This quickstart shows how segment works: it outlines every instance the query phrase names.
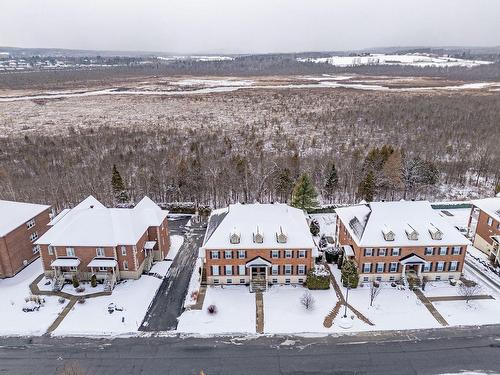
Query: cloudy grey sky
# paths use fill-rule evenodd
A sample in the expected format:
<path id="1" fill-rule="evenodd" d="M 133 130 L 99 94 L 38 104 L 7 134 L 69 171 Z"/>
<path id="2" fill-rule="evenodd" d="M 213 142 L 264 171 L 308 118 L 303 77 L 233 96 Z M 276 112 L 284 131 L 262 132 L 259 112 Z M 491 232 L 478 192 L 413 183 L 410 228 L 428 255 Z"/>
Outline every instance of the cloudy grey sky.
<path id="1" fill-rule="evenodd" d="M 0 0 L 0 45 L 24 47 L 51 47 L 85 49 L 161 51 L 183 53 L 213 52 L 218 53 L 279 52 L 360 49 L 368 47 L 426 45 L 438 46 L 443 45 L 493 46 L 500 45 L 500 0 L 265 0 L 15 0 Z"/>

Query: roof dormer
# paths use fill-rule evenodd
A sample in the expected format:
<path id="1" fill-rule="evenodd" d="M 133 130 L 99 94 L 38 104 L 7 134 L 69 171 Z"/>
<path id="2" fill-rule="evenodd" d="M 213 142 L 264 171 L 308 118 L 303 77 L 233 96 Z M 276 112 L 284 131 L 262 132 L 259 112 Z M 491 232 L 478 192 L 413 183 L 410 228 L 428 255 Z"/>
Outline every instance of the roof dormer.
<path id="1" fill-rule="evenodd" d="M 433 224 L 431 222 L 430 225 L 429 224 L 428 229 L 432 239 L 435 240 L 442 240 L 443 235 L 442 231 Z"/>
<path id="2" fill-rule="evenodd" d="M 263 235 L 261 231 L 259 226 L 257 225 L 255 232 L 253 234 L 253 242 L 256 243 L 262 244 L 263 242 Z"/>
<path id="3" fill-rule="evenodd" d="M 276 233 L 276 239 L 278 243 L 286 243 L 287 241 L 287 236 L 282 226 L 279 226 L 279 228 L 277 232 Z"/>
<path id="4" fill-rule="evenodd" d="M 411 240 L 418 240 L 418 233 L 411 225 L 407 223 L 405 226 L 405 231 L 408 239 Z"/>
<path id="5" fill-rule="evenodd" d="M 239 244 L 241 239 L 241 236 L 239 232 L 237 231 L 236 227 L 234 227 L 230 234 L 230 243 L 233 244 Z"/>
<path id="6" fill-rule="evenodd" d="M 382 228 L 382 233 L 386 241 L 394 241 L 395 239 L 395 234 L 389 226 L 385 225 Z"/>

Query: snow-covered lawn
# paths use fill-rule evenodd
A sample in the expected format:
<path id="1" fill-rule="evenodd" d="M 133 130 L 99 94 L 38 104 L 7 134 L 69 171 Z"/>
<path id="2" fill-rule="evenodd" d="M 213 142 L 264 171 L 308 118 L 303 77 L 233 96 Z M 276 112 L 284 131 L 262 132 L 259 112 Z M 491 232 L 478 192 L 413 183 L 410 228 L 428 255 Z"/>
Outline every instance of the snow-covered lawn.
<path id="1" fill-rule="evenodd" d="M 80 286 L 86 289 L 82 292 L 77 292 L 71 283 L 68 283 L 64 285 L 61 291 L 72 295 L 79 296 L 83 296 L 104 291 L 104 284 L 98 283 L 95 288 L 91 286 L 90 282 L 80 282 Z M 40 291 L 52 291 L 52 280 L 43 277 L 37 285 Z"/>
<path id="2" fill-rule="evenodd" d="M 30 296 L 29 285 L 36 277 L 42 273 L 41 260 L 39 259 L 32 263 L 18 274 L 12 278 L 0 280 L 0 335 L 43 335 L 66 305 L 67 301 L 63 304 L 59 304 L 57 297 L 51 297 L 45 296 L 45 304 L 37 311 L 25 313 L 21 310 L 25 303 L 25 297 Z"/>
<path id="3" fill-rule="evenodd" d="M 337 298 L 333 289 L 325 290 L 315 290 L 309 291 L 314 299 L 313 309 L 308 310 L 300 303 L 300 299 L 308 289 L 301 286 L 296 286 L 285 285 L 281 286 L 273 286 L 263 293 L 264 301 L 264 333 L 280 333 L 331 332 L 333 328 L 325 328 L 323 325 L 324 319 L 337 303 Z"/>
<path id="4" fill-rule="evenodd" d="M 185 333 L 210 334 L 235 333 L 255 333 L 256 328 L 255 309 L 255 294 L 250 293 L 248 287 L 244 286 L 228 286 L 222 287 L 208 287 L 205 298 L 202 310 L 187 310 L 178 318 L 179 322 L 176 332 Z M 211 315 L 207 312 L 207 308 L 211 305 L 215 305 L 218 313 Z"/>
<path id="5" fill-rule="evenodd" d="M 161 284 L 161 280 L 153 276 L 142 275 L 140 279 L 136 280 L 127 280 L 117 284 L 113 291 L 113 295 L 87 299 L 84 304 L 77 303 L 55 331 L 53 335 L 112 335 L 134 333 L 137 331 L 157 290 Z M 115 303 L 118 308 L 123 308 L 123 311 L 119 311 L 109 314 L 107 307 L 111 303 Z"/>
<path id="6" fill-rule="evenodd" d="M 163 277 L 165 277 L 167 274 L 175 257 L 176 257 L 184 241 L 184 237 L 180 235 L 174 235 L 170 236 L 170 240 L 171 244 L 170 249 L 165 259 L 165 260 L 157 262 L 154 264 L 149 273 L 152 274 L 157 274 Z"/>
<path id="7" fill-rule="evenodd" d="M 495 324 L 500 324 L 500 302 L 497 298 L 496 300 L 474 300 L 469 302 L 468 304 L 464 301 L 433 302 L 433 304 L 450 325 L 472 325 Z"/>
<path id="8" fill-rule="evenodd" d="M 311 218 L 316 219 L 318 222 L 320 226 L 320 234 L 330 235 L 335 236 L 336 228 L 336 214 L 334 213 L 323 213 L 319 214 L 310 214 Z"/>

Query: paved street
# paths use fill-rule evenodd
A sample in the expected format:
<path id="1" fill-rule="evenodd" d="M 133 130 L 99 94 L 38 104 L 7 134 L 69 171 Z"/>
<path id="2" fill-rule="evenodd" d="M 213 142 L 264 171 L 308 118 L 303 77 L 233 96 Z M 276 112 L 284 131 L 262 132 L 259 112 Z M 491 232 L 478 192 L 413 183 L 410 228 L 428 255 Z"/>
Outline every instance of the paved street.
<path id="1" fill-rule="evenodd" d="M 167 276 L 163 281 L 150 307 L 140 330 L 147 331 L 164 331 L 176 329 L 177 325 L 177 317 L 183 312 L 183 304 L 187 291 L 193 268 L 195 264 L 198 253 L 198 249 L 202 243 L 205 231 L 200 224 L 193 224 L 193 226 L 186 231 L 184 242 L 177 256 L 173 262 Z M 185 218 L 169 222 L 170 235 L 184 235 L 184 227 L 187 222 L 188 218 Z"/>
<path id="2" fill-rule="evenodd" d="M 430 374 L 457 373 L 463 370 L 500 373 L 500 325 L 468 328 L 445 328 L 441 329 L 373 334 L 368 333 L 349 336 L 313 338 L 273 337 L 249 338 L 207 338 L 151 337 L 105 340 L 42 337 L 32 338 L 0 338 L 0 373 L 17 374 L 54 374 L 69 364 L 80 371 L 71 374 L 199 374 L 202 369 L 206 375 L 219 374 L 392 374 Z"/>

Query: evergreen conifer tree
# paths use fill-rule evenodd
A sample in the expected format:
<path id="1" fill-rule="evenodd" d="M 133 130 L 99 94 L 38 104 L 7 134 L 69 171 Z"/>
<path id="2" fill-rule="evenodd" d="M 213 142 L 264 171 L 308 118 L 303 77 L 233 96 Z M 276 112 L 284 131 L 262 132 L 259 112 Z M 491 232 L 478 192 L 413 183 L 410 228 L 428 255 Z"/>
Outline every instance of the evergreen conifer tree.
<path id="1" fill-rule="evenodd" d="M 120 174 L 115 164 L 113 166 L 112 173 L 112 177 L 111 182 L 113 191 L 113 195 L 116 202 L 120 203 L 124 203 L 128 201 L 129 199 L 128 195 L 126 191 L 124 183 Z"/>
<path id="2" fill-rule="evenodd" d="M 341 279 L 344 286 L 346 287 L 349 285 L 350 288 L 355 288 L 358 286 L 359 278 L 358 272 L 356 266 L 352 260 L 345 260 L 343 263 L 341 270 Z"/>
<path id="3" fill-rule="evenodd" d="M 370 171 L 361 182 L 359 186 L 358 191 L 362 198 L 367 201 L 369 202 L 373 201 L 374 196 L 375 192 L 375 179 L 373 174 L 374 173 Z"/>
<path id="4" fill-rule="evenodd" d="M 334 192 L 338 185 L 338 177 L 335 165 L 336 164 L 332 162 L 331 166 L 328 173 L 326 182 L 324 188 L 328 201 L 331 202 Z"/>
<path id="5" fill-rule="evenodd" d="M 309 210 L 314 208 L 318 206 L 317 198 L 317 194 L 314 186 L 311 180 L 307 174 L 303 174 L 297 181 L 294 187 L 292 197 L 292 206 L 305 210 Z"/>

